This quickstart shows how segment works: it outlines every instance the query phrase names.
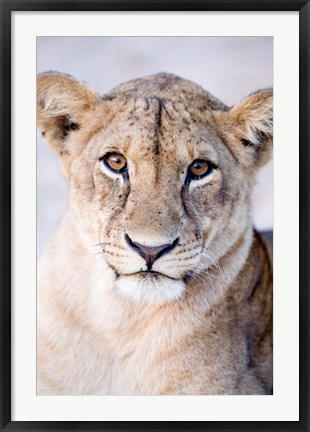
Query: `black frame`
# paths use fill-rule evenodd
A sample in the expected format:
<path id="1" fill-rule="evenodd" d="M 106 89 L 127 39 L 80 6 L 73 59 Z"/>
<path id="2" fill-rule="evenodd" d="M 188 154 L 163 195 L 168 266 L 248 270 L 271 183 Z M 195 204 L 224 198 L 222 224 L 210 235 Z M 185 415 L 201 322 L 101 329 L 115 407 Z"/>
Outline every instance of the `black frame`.
<path id="1" fill-rule="evenodd" d="M 194 0 L 190 2 L 182 0 L 159 1 L 127 0 L 68 0 L 63 2 L 59 0 L 50 1 L 42 0 L 0 0 L 1 38 L 1 85 L 0 89 L 1 103 L 0 129 L 1 133 L 0 159 L 1 163 L 1 197 L 0 201 L 1 215 L 1 224 L 0 237 L 1 241 L 0 260 L 1 287 L 0 294 L 1 322 L 0 343 L 1 347 L 0 396 L 0 423 L 1 431 L 48 431 L 83 430 L 87 431 L 130 430 L 197 430 L 218 431 L 242 430 L 249 431 L 270 431 L 279 430 L 310 431 L 309 410 L 310 406 L 309 393 L 310 385 L 309 363 L 309 314 L 310 306 L 308 290 L 309 284 L 309 246 L 308 242 L 309 232 L 308 226 L 309 182 L 310 163 L 308 146 L 309 142 L 309 95 L 310 51 L 309 38 L 310 9 L 309 0 Z M 300 158 L 299 162 L 300 172 L 300 233 L 299 237 L 300 262 L 299 266 L 300 276 L 300 301 L 299 305 L 300 317 L 300 377 L 299 381 L 300 395 L 300 420 L 295 422 L 261 422 L 257 421 L 249 422 L 125 422 L 116 421 L 110 422 L 87 421 L 79 422 L 43 421 L 37 422 L 11 421 L 11 145 L 11 12 L 16 11 L 116 11 L 141 11 L 145 10 L 162 11 L 230 11 L 299 11 L 299 64 L 300 70 L 299 75 L 300 83 L 299 96 L 300 118 L 299 122 L 300 136 Z"/>

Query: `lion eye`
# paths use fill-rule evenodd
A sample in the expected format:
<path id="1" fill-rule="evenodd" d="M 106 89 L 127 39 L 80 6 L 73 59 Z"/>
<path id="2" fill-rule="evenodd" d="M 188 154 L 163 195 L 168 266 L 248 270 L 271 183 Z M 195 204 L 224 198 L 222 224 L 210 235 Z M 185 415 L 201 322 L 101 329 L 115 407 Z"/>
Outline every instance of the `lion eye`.
<path id="1" fill-rule="evenodd" d="M 112 171 L 117 173 L 121 173 L 127 170 L 127 162 L 126 158 L 122 155 L 117 153 L 107 153 L 102 159 L 102 160 L 106 166 L 112 170 Z"/>
<path id="2" fill-rule="evenodd" d="M 191 164 L 188 169 L 188 177 L 195 180 L 199 179 L 211 173 L 214 167 L 213 164 L 205 160 L 201 159 L 195 159 Z"/>

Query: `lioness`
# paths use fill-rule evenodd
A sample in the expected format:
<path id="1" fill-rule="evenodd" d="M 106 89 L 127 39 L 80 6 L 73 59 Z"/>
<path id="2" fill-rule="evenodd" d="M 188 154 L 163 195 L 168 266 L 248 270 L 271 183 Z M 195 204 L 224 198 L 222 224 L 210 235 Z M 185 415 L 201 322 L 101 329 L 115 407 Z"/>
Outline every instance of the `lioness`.
<path id="1" fill-rule="evenodd" d="M 272 152 L 272 89 L 256 92 L 230 108 L 197 85 L 173 75 L 163 73 L 122 84 L 102 98 L 91 89 L 69 76 L 57 73 L 44 73 L 38 77 L 38 125 L 49 145 L 59 157 L 69 190 L 69 207 L 38 268 L 38 394 L 87 395 L 147 395 L 272 394 L 272 265 L 268 247 L 253 227 L 250 214 L 250 197 L 257 169 L 268 161 Z"/>

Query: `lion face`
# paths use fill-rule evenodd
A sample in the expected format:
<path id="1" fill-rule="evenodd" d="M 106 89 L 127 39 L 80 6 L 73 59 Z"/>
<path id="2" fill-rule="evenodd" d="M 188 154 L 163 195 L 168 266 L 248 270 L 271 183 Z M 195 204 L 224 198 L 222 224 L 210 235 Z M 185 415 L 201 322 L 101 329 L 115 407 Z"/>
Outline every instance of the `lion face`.
<path id="1" fill-rule="evenodd" d="M 171 75 L 161 74 L 122 85 L 103 99 L 69 77 L 57 74 L 44 74 L 39 77 L 38 93 L 39 105 L 39 125 L 52 147 L 63 158 L 63 170 L 69 185 L 70 214 L 84 246 L 95 245 L 103 260 L 115 274 L 115 289 L 133 299 L 163 303 L 180 299 L 186 290 L 187 282 L 191 277 L 199 279 L 199 274 L 216 265 L 240 237 L 250 223 L 249 201 L 257 167 L 266 162 L 270 153 L 272 106 L 271 90 L 256 93 L 230 110 L 204 90 L 194 84 Z"/>

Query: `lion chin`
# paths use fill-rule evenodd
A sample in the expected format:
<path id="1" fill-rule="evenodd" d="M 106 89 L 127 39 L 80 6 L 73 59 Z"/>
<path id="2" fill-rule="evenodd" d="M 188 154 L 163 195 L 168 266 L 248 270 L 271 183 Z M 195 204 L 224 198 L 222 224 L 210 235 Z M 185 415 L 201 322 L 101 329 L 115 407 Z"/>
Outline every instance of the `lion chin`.
<path id="1" fill-rule="evenodd" d="M 180 300 L 185 291 L 185 283 L 181 280 L 175 280 L 159 273 L 147 272 L 140 272 L 135 274 L 119 276 L 115 283 L 115 287 L 119 293 L 124 295 L 131 300 L 137 302 L 146 302 L 160 304 L 171 303 Z"/>

